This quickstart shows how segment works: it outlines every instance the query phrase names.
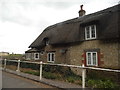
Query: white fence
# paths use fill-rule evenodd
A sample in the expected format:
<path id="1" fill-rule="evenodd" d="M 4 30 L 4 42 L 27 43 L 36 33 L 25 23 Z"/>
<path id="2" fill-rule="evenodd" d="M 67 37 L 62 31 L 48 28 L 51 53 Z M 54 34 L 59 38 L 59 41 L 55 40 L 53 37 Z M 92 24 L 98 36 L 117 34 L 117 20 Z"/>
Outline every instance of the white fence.
<path id="1" fill-rule="evenodd" d="M 74 65 L 60 64 L 44 63 L 42 61 L 40 62 L 33 62 L 27 61 L 13 60 L 6 60 L 5 58 L 4 63 L 3 69 L 5 70 L 6 68 L 6 62 L 8 61 L 15 62 L 19 63 L 17 65 L 17 70 L 15 71 L 20 72 L 20 64 L 21 62 L 28 63 L 39 64 L 40 65 L 40 69 L 38 70 L 40 70 L 40 74 L 39 78 L 41 81 L 42 77 L 42 65 L 46 65 L 44 64 L 48 65 L 57 66 L 70 67 L 78 68 L 82 69 L 82 88 L 85 88 L 85 79 L 86 73 L 86 69 L 99 70 L 111 72 L 115 72 L 120 73 L 120 70 L 107 69 L 103 68 L 87 67 L 85 67 L 84 64 L 81 66 Z"/>

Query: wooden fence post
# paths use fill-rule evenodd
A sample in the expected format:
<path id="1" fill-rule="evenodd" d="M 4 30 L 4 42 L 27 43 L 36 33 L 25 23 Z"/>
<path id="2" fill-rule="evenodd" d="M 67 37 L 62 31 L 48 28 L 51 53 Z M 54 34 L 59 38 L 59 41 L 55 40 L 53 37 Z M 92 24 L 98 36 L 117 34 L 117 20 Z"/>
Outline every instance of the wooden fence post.
<path id="1" fill-rule="evenodd" d="M 86 73 L 86 69 L 84 69 L 84 64 L 82 64 L 83 69 L 82 70 L 82 88 L 85 88 L 85 83 Z"/>
<path id="2" fill-rule="evenodd" d="M 18 63 L 17 70 L 15 71 L 20 72 L 20 60 L 18 60 Z"/>
<path id="3" fill-rule="evenodd" d="M 41 60 L 40 65 L 40 81 L 42 78 L 42 66 L 43 62 Z"/>

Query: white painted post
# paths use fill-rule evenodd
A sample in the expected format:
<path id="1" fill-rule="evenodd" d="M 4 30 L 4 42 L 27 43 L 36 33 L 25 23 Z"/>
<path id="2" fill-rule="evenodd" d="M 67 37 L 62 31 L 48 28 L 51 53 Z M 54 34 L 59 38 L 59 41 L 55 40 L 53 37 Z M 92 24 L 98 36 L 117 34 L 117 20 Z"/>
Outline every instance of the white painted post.
<path id="1" fill-rule="evenodd" d="M 85 81 L 86 73 L 86 69 L 83 69 L 82 70 L 82 88 L 85 88 Z M 82 64 L 82 67 L 84 68 L 84 64 Z"/>
<path id="2" fill-rule="evenodd" d="M 15 71 L 20 72 L 20 60 L 18 60 L 18 63 L 17 70 Z"/>
<path id="3" fill-rule="evenodd" d="M 6 59 L 4 59 L 4 71 L 6 68 Z"/>
<path id="4" fill-rule="evenodd" d="M 43 62 L 41 60 L 40 65 L 40 81 L 42 78 L 42 64 Z"/>

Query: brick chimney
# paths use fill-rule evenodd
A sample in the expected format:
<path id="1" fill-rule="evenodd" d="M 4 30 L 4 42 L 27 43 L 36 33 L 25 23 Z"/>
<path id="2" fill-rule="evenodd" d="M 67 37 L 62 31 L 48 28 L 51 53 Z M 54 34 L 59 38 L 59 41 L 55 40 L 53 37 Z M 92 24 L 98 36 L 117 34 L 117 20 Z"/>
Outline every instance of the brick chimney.
<path id="1" fill-rule="evenodd" d="M 83 5 L 81 5 L 80 8 L 81 10 L 77 13 L 79 13 L 79 17 L 84 16 L 86 12 L 87 11 L 83 10 Z"/>

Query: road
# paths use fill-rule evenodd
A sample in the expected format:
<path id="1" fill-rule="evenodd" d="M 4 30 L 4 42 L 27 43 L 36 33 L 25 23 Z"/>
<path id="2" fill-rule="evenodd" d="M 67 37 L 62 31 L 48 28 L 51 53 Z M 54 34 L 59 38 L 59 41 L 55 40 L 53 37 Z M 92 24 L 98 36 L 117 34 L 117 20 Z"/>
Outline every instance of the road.
<path id="1" fill-rule="evenodd" d="M 45 84 L 33 81 L 19 76 L 5 72 L 2 72 L 2 88 L 54 88 L 54 87 L 46 85 Z"/>

